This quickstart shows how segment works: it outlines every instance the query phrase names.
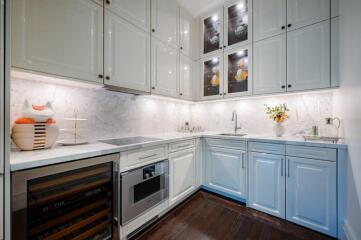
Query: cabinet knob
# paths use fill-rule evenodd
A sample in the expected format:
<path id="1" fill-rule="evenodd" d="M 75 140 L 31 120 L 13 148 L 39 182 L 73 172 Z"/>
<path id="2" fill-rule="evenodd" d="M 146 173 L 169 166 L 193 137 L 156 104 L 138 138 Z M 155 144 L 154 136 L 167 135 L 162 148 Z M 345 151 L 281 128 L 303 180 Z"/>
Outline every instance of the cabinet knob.
<path id="1" fill-rule="evenodd" d="M 219 95 L 222 96 L 224 94 L 220 93 Z"/>
<path id="2" fill-rule="evenodd" d="M 106 0 L 106 3 L 109 4 L 112 2 L 110 0 Z"/>
<path id="3" fill-rule="evenodd" d="M 106 80 L 110 80 L 110 77 L 108 76 L 105 77 Z"/>
<path id="4" fill-rule="evenodd" d="M 181 96 L 184 94 L 180 93 L 180 97 Z"/>
<path id="5" fill-rule="evenodd" d="M 226 93 L 223 93 L 223 95 L 226 95 Z"/>
<path id="6" fill-rule="evenodd" d="M 221 50 L 224 48 L 220 47 L 218 48 Z"/>
<path id="7" fill-rule="evenodd" d="M 288 24 L 289 29 L 291 26 L 292 28 L 292 24 Z"/>
<path id="8" fill-rule="evenodd" d="M 281 88 L 283 89 L 287 86 L 284 85 L 282 85 Z"/>
<path id="9" fill-rule="evenodd" d="M 291 88 L 293 86 L 290 84 L 289 83 L 288 88 Z"/>
<path id="10" fill-rule="evenodd" d="M 180 47 L 180 50 L 183 50 L 183 47 Z"/>
<path id="11" fill-rule="evenodd" d="M 152 29 L 153 34 L 155 31 L 155 29 Z"/>
<path id="12" fill-rule="evenodd" d="M 98 78 L 102 79 L 104 77 L 102 76 L 104 75 L 100 74 L 99 73 Z"/>
<path id="13" fill-rule="evenodd" d="M 283 30 L 287 27 L 284 26 L 282 26 L 281 29 Z"/>
<path id="14" fill-rule="evenodd" d="M 224 48 L 228 47 L 226 46 L 222 47 Z"/>
<path id="15" fill-rule="evenodd" d="M 155 87 L 153 85 L 152 90 L 155 90 Z"/>

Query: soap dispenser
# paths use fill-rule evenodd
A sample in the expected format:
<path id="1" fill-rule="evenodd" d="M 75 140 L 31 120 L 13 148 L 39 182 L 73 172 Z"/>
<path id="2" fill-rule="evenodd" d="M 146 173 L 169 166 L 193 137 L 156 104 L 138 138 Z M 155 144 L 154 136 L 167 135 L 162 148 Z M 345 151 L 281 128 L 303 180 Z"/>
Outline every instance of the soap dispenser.
<path id="1" fill-rule="evenodd" d="M 333 118 L 329 117 L 327 118 L 325 118 L 325 124 L 322 126 L 321 131 L 321 136 L 324 137 L 334 138 L 338 138 L 340 125 L 341 123 L 340 119 L 336 117 L 337 118 Z M 337 124 L 335 124 L 335 121 L 337 121 Z"/>

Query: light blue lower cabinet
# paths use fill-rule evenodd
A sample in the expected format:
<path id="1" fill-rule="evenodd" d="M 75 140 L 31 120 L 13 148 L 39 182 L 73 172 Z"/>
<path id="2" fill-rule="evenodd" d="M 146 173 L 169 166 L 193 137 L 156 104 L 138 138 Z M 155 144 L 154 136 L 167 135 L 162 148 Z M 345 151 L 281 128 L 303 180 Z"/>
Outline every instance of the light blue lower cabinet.
<path id="1" fill-rule="evenodd" d="M 315 230 L 335 237 L 337 236 L 337 215 L 336 170 L 336 162 L 318 160 L 293 157 L 287 157 L 286 201 L 286 219 L 290 221 Z"/>
<path id="2" fill-rule="evenodd" d="M 285 180 L 284 173 L 285 175 L 284 163 L 285 157 L 280 155 L 267 154 L 267 153 L 250 152 L 248 157 L 249 177 L 249 191 L 248 206 L 255 209 L 281 218 L 285 218 Z"/>
<path id="3" fill-rule="evenodd" d="M 246 195 L 247 186 L 246 181 L 246 158 L 245 151 L 237 149 L 232 149 L 217 147 L 208 146 L 206 149 L 205 160 L 204 158 L 205 168 L 205 181 L 204 188 L 219 194 L 241 201 L 245 201 Z"/>

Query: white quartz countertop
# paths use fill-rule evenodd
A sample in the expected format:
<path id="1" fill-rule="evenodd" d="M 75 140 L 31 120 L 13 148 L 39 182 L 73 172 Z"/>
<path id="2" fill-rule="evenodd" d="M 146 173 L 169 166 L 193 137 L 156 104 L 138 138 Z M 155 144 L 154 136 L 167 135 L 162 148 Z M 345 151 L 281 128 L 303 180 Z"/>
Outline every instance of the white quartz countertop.
<path id="1" fill-rule="evenodd" d="M 278 143 L 283 144 L 321 147 L 336 148 L 347 148 L 347 144 L 339 143 L 335 144 L 316 141 L 305 141 L 300 137 L 287 136 L 283 137 L 279 137 L 248 134 L 244 137 L 234 136 L 222 136 L 217 133 L 211 132 L 207 132 L 203 133 L 174 133 L 160 134 L 146 135 L 142 137 L 158 138 L 156 140 L 139 144 L 133 144 L 118 146 L 95 141 L 88 144 L 75 146 L 61 146 L 57 145 L 50 149 L 31 151 L 13 151 L 10 156 L 10 161 L 11 171 L 18 171 L 33 168 L 62 163 L 77 160 L 104 155 L 150 146 L 169 143 L 178 141 L 203 137 L 227 139 L 264 142 Z"/>

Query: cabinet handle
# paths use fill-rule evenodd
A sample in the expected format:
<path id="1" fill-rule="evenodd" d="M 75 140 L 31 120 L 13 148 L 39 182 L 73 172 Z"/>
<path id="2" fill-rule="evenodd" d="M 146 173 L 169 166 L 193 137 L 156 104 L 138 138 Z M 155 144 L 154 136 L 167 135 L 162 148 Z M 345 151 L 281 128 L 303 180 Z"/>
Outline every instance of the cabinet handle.
<path id="1" fill-rule="evenodd" d="M 293 86 L 290 84 L 289 83 L 288 88 L 291 88 Z"/>
<path id="2" fill-rule="evenodd" d="M 281 176 L 285 175 L 283 173 L 284 162 L 284 158 L 281 158 Z"/>
<path id="3" fill-rule="evenodd" d="M 242 169 L 244 169 L 244 153 L 241 154 L 242 158 Z"/>
<path id="4" fill-rule="evenodd" d="M 105 77 L 106 80 L 110 80 L 110 77 L 108 76 Z"/>
<path id="5" fill-rule="evenodd" d="M 106 0 L 106 3 L 109 4 L 112 2 L 110 0 Z"/>
<path id="6" fill-rule="evenodd" d="M 288 174 L 288 178 L 290 178 L 290 159 L 288 159 L 288 164 L 287 168 Z"/>
<path id="7" fill-rule="evenodd" d="M 283 30 L 287 27 L 284 26 L 282 26 L 281 29 Z"/>
<path id="8" fill-rule="evenodd" d="M 101 73 L 100 75 L 99 73 L 98 78 L 103 79 L 103 75 Z"/>
<path id="9" fill-rule="evenodd" d="M 157 156 L 159 154 L 151 154 L 153 155 L 149 155 L 144 157 L 140 157 L 139 159 L 142 160 L 153 157 Z"/>
<path id="10" fill-rule="evenodd" d="M 155 31 L 155 29 L 152 29 L 153 34 Z"/>
<path id="11" fill-rule="evenodd" d="M 282 85 L 281 88 L 283 89 L 287 86 L 284 85 Z"/>
<path id="12" fill-rule="evenodd" d="M 288 24 L 289 29 L 291 26 L 292 28 L 292 24 Z"/>

